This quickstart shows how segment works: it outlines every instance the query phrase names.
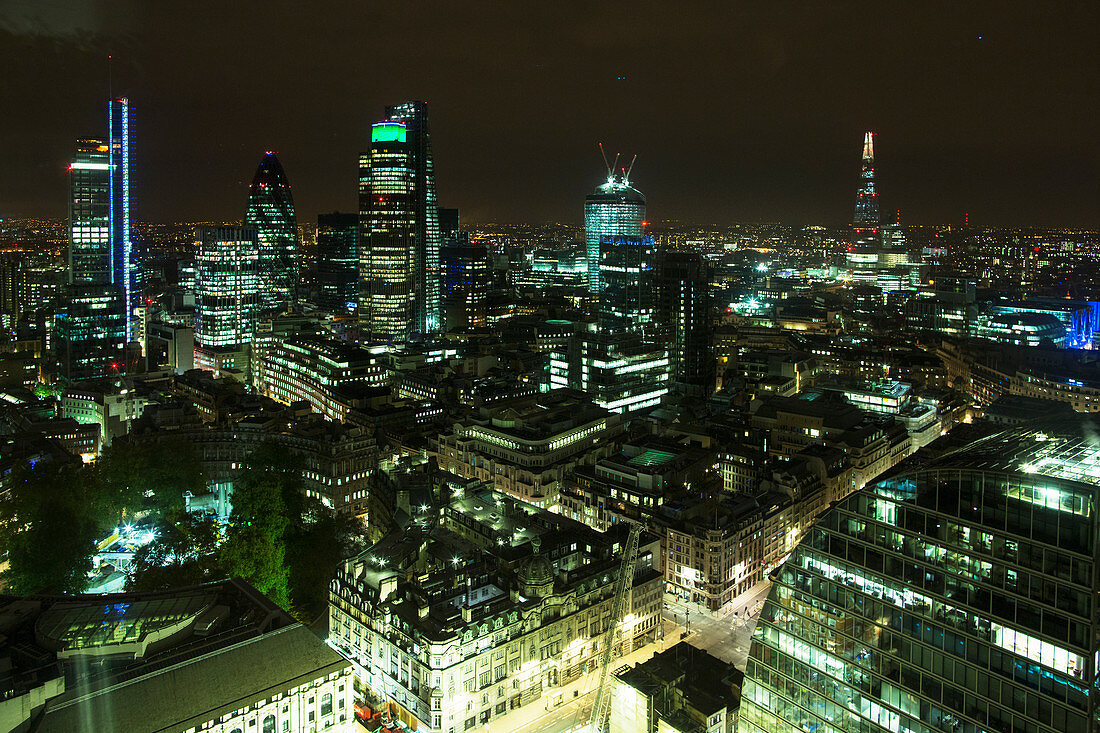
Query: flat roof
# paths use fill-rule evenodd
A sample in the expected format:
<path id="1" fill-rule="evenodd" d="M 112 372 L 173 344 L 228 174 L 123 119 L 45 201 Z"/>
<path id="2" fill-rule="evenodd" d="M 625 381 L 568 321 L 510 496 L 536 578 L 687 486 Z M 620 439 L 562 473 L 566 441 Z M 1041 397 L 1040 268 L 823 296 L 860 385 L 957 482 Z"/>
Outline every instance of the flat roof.
<path id="1" fill-rule="evenodd" d="M 660 466 L 666 464 L 675 458 L 675 455 L 671 453 L 654 449 L 647 449 L 646 451 L 628 460 L 627 463 L 634 466 Z"/>

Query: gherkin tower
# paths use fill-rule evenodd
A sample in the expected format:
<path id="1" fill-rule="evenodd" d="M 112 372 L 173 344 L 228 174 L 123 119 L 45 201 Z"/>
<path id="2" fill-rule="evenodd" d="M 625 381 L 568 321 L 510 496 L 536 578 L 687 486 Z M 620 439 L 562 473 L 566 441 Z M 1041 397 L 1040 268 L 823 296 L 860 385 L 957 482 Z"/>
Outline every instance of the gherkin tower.
<path id="1" fill-rule="evenodd" d="M 299 264 L 299 243 L 293 197 L 284 170 L 273 152 L 267 150 L 257 170 L 250 187 L 248 207 L 245 219 L 246 226 L 256 227 L 259 244 L 259 265 L 262 287 L 262 309 L 267 310 L 284 309 L 293 305 L 295 301 Z"/>

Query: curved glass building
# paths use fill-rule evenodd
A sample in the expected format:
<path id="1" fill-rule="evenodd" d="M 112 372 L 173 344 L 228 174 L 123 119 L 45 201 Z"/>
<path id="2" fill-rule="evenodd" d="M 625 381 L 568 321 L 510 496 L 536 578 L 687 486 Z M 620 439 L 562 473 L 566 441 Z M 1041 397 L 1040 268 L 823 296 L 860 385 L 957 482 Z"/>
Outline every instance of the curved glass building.
<path id="1" fill-rule="evenodd" d="M 1093 421 L 1043 428 L 1029 427 L 996 434 L 926 464 L 905 470 L 844 500 L 824 516 L 779 571 L 754 636 L 747 665 L 738 732 L 870 732 L 1097 731 L 1094 689 L 1097 670 L 1098 533 L 1097 494 L 1100 489 L 1100 431 Z"/>
<path id="2" fill-rule="evenodd" d="M 630 185 L 625 173 L 620 178 L 611 172 L 606 182 L 597 187 L 596 191 L 585 198 L 585 214 L 586 252 L 589 290 L 594 293 L 600 292 L 600 247 L 601 237 L 642 236 L 646 210 L 646 200 L 644 195 Z"/>
<path id="3" fill-rule="evenodd" d="M 267 150 L 257 170 L 250 187 L 248 207 L 245 220 L 246 226 L 255 227 L 258 236 L 260 257 L 259 270 L 262 283 L 262 306 L 264 310 L 282 308 L 293 304 L 298 280 L 299 260 L 298 235 L 293 197 L 284 170 L 273 152 Z"/>

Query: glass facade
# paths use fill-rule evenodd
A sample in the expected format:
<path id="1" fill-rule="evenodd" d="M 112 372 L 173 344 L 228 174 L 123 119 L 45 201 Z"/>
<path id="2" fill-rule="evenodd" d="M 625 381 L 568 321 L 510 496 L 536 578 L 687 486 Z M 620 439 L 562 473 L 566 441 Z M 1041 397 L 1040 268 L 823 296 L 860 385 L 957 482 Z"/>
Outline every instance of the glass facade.
<path id="1" fill-rule="evenodd" d="M 822 518 L 778 573 L 754 636 L 747 667 L 738 730 L 743 733 L 803 731 L 872 732 L 1087 731 L 1097 727 L 1090 700 L 1098 650 L 1094 619 L 1098 587 L 1095 570 L 1098 528 L 1096 494 L 1100 481 L 1100 451 L 1093 422 L 1063 423 L 1043 429 L 1030 427 L 993 435 L 929 463 L 898 474 L 844 500 Z"/>
<path id="2" fill-rule="evenodd" d="M 370 151 L 360 156 L 360 317 L 372 340 L 382 342 L 402 341 L 412 334 L 437 332 L 441 327 L 440 264 L 441 241 L 427 109 L 423 102 L 409 102 L 387 108 L 387 119 L 372 126 Z"/>
<path id="3" fill-rule="evenodd" d="M 130 219 L 132 161 L 130 151 L 130 108 L 126 98 L 108 101 L 107 139 L 78 139 L 72 161 L 68 167 L 70 179 L 68 269 L 63 311 L 57 315 L 54 340 L 61 378 L 69 381 L 106 376 L 124 370 L 123 349 L 126 341 L 143 338 L 131 324 L 132 309 L 140 295 L 140 281 L 131 258 Z"/>
<path id="4" fill-rule="evenodd" d="M 299 266 L 299 244 L 293 196 L 284 171 L 274 153 L 267 151 L 264 156 L 251 183 L 245 225 L 256 228 L 260 257 L 259 271 L 262 283 L 261 303 L 264 310 L 281 309 L 295 303 Z"/>
<path id="5" fill-rule="evenodd" d="M 108 143 L 98 140 L 84 139 L 77 142 L 75 155 L 69 167 L 70 180 L 69 237 L 68 263 L 70 284 L 103 284 L 113 282 L 111 234 L 111 181 Z"/>
<path id="6" fill-rule="evenodd" d="M 333 213 L 318 215 L 317 237 L 319 305 L 324 309 L 334 313 L 344 313 L 357 308 L 358 272 L 358 254 L 359 220 L 358 214 Z"/>
<path id="7" fill-rule="evenodd" d="M 487 325 L 485 301 L 489 288 L 491 275 L 487 251 L 484 246 L 472 244 L 463 234 L 443 247 L 444 285 L 443 296 L 446 329 L 481 328 Z"/>
<path id="8" fill-rule="evenodd" d="M 601 407 L 617 413 L 627 413 L 658 405 L 669 389 L 669 353 L 663 345 L 646 343 L 635 333 L 621 331 L 616 333 L 586 334 L 570 339 L 567 348 L 550 352 L 549 385 L 550 389 L 569 388 L 584 391 Z"/>
<path id="9" fill-rule="evenodd" d="M 599 268 L 601 288 L 599 299 L 599 327 L 608 331 L 627 329 L 642 331 L 650 330 L 656 307 L 656 279 L 655 275 L 656 249 L 654 238 L 645 236 L 602 236 L 600 240 L 600 255 Z"/>
<path id="10" fill-rule="evenodd" d="M 879 208 L 875 182 L 874 151 L 873 144 L 874 133 L 866 132 L 864 141 L 859 185 L 853 220 L 853 243 L 858 247 L 872 247 L 876 245 L 880 222 Z"/>
<path id="11" fill-rule="evenodd" d="M 249 227 L 219 227 L 199 230 L 199 246 L 196 261 L 196 306 L 195 339 L 197 344 L 204 347 L 223 347 L 251 343 L 254 333 L 257 313 L 260 306 L 262 285 L 259 268 L 260 254 L 257 229 Z"/>
<path id="12" fill-rule="evenodd" d="M 606 182 L 598 187 L 595 192 L 586 197 L 585 208 L 585 235 L 588 278 L 588 287 L 592 293 L 600 293 L 600 262 L 601 254 L 600 243 L 602 237 L 629 236 L 642 236 L 646 209 L 646 197 L 630 186 L 627 177 L 610 174 Z"/>
<path id="13" fill-rule="evenodd" d="M 67 382 L 113 375 L 124 371 L 123 351 L 125 340 L 125 327 L 122 289 L 115 285 L 107 284 L 77 284 L 68 286 L 65 291 L 66 304 L 63 312 L 56 316 L 53 338 L 62 380 Z"/>

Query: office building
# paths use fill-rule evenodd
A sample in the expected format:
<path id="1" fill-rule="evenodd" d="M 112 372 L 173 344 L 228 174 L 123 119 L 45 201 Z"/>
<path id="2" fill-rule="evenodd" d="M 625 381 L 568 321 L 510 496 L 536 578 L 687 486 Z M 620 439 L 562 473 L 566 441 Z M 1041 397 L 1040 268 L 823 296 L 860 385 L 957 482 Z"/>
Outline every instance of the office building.
<path id="1" fill-rule="evenodd" d="M 535 506 L 548 507 L 556 505 L 561 482 L 580 464 L 590 463 L 611 453 L 614 439 L 623 431 L 621 418 L 580 395 L 566 390 L 556 390 L 535 397 L 513 402 L 507 406 L 481 408 L 476 416 L 455 427 L 452 433 L 440 435 L 435 449 L 440 467 L 460 476 L 480 479 L 499 491 Z"/>
<path id="2" fill-rule="evenodd" d="M 370 352 L 349 343 L 321 335 L 298 334 L 273 339 L 259 338 L 253 343 L 252 366 L 255 387 L 257 392 L 285 404 L 307 400 L 315 411 L 332 420 L 345 421 L 359 399 L 368 394 L 372 388 L 385 387 L 388 374 Z"/>
<path id="3" fill-rule="evenodd" d="M 628 330 L 639 333 L 640 337 L 652 339 L 655 331 L 654 318 L 656 313 L 657 287 L 656 269 L 657 251 L 653 236 L 603 236 L 600 240 L 599 278 L 600 282 L 598 322 L 600 330 L 610 333 Z"/>
<path id="4" fill-rule="evenodd" d="M 63 290 L 66 303 L 61 313 L 56 314 L 52 338 L 59 365 L 59 378 L 68 383 L 80 380 L 120 374 L 125 371 L 124 347 L 125 341 L 125 318 L 122 289 L 108 283 L 95 285 L 70 285 Z"/>
<path id="5" fill-rule="evenodd" d="M 0 703 L 0 728 L 17 733 L 56 733 L 75 731 L 126 731 L 137 733 L 160 731 L 217 731 L 221 733 L 274 733 L 309 730 L 348 733 L 354 729 L 352 665 L 244 581 L 237 579 L 166 591 L 98 595 L 9 597 L 0 598 L 0 621 L 4 629 L 0 650 L 5 661 L 5 697 Z"/>
<path id="6" fill-rule="evenodd" d="M 669 391 L 669 372 L 670 364 L 668 350 L 664 345 L 644 342 L 636 332 L 596 333 L 587 332 L 572 336 L 564 348 L 555 348 L 550 351 L 550 365 L 548 373 L 548 385 L 550 389 L 567 388 L 583 391 L 598 405 L 613 412 L 624 414 L 656 406 Z"/>
<path id="7" fill-rule="evenodd" d="M 1033 731 L 1037 733 L 1096 730 L 1092 691 L 1100 645 L 1094 631 L 1094 606 L 1100 586 L 1095 569 L 1098 536 L 1097 500 L 1100 487 L 1100 455 L 1093 421 L 1083 418 L 998 432 L 924 464 L 916 463 L 850 497 L 825 514 L 778 572 L 755 632 L 745 675 L 739 730 L 748 733 L 799 730 L 871 731 Z"/>
<path id="8" fill-rule="evenodd" d="M 628 528 L 603 534 L 549 512 L 534 510 L 508 497 L 481 488 L 460 486 L 458 493 L 435 502 L 430 487 L 417 492 L 411 514 L 417 521 L 408 527 L 395 529 L 366 551 L 342 564 L 330 589 L 329 642 L 353 662 L 370 704 L 388 707 L 405 727 L 429 733 L 469 730 L 488 723 L 517 726 L 530 718 L 517 711 L 531 705 L 541 714 L 543 706 L 564 703 L 562 687 L 597 668 L 602 658 Z M 660 549 L 656 539 L 643 535 L 621 619 L 620 641 L 610 650 L 613 659 L 654 640 L 661 613 Z"/>
<path id="9" fill-rule="evenodd" d="M 218 227 L 199 230 L 199 248 L 196 257 L 196 317 L 195 322 L 196 366 L 220 373 L 224 369 L 248 372 L 248 347 L 253 338 L 258 310 L 261 306 L 262 281 L 259 269 L 260 254 L 257 229 L 250 227 Z"/>
<path id="10" fill-rule="evenodd" d="M 77 141 L 75 154 L 69 166 L 70 188 L 69 217 L 68 284 L 110 284 L 115 282 L 114 252 L 112 245 L 112 176 L 109 144 L 101 140 L 83 139 Z"/>
<path id="11" fill-rule="evenodd" d="M 334 212 L 318 215 L 317 242 L 317 264 L 318 305 L 323 309 L 332 313 L 346 313 L 358 307 L 359 259 L 359 236 L 360 232 L 359 215 Z"/>
<path id="12" fill-rule="evenodd" d="M 386 108 L 386 119 L 371 125 L 371 149 L 360 156 L 360 321 L 369 338 L 379 342 L 402 342 L 410 335 L 437 332 L 440 327 L 440 236 L 427 108 L 423 102 L 408 102 Z"/>
<path id="13" fill-rule="evenodd" d="M 293 198 L 284 170 L 273 151 L 266 151 L 250 185 L 245 225 L 255 229 L 259 248 L 259 272 L 262 286 L 260 303 L 263 310 L 284 309 L 295 302 L 299 273 L 299 240 Z"/>
<path id="14" fill-rule="evenodd" d="M 455 238 L 447 241 L 442 250 L 444 280 L 442 297 L 443 303 L 444 330 L 458 330 L 470 328 L 483 328 L 487 326 L 486 299 L 491 281 L 491 274 L 487 249 L 482 245 L 470 243 L 467 236 L 457 233 Z"/>
<path id="15" fill-rule="evenodd" d="M 630 186 L 629 171 L 616 172 L 609 166 L 607 180 L 585 199 L 585 237 L 588 280 L 588 287 L 592 293 L 599 293 L 601 288 L 600 276 L 601 242 L 602 237 L 637 237 L 644 234 L 646 199 L 642 193 Z"/>
<path id="16" fill-rule="evenodd" d="M 661 340 L 668 344 L 670 364 L 671 382 L 674 389 L 688 396 L 706 399 L 714 392 L 716 383 L 716 359 L 713 346 L 713 323 L 711 314 L 710 279 L 703 256 L 696 252 L 665 251 L 658 254 L 656 272 L 656 290 L 657 302 L 655 322 L 661 334 Z"/>
<path id="17" fill-rule="evenodd" d="M 59 374 L 66 382 L 125 372 L 124 346 L 134 336 L 130 327 L 132 276 L 130 262 L 129 222 L 130 168 L 128 106 L 126 100 L 111 100 L 108 105 L 108 140 L 80 139 L 70 165 L 69 234 L 67 286 L 62 293 L 62 307 L 56 317 L 53 346 L 59 361 Z"/>

